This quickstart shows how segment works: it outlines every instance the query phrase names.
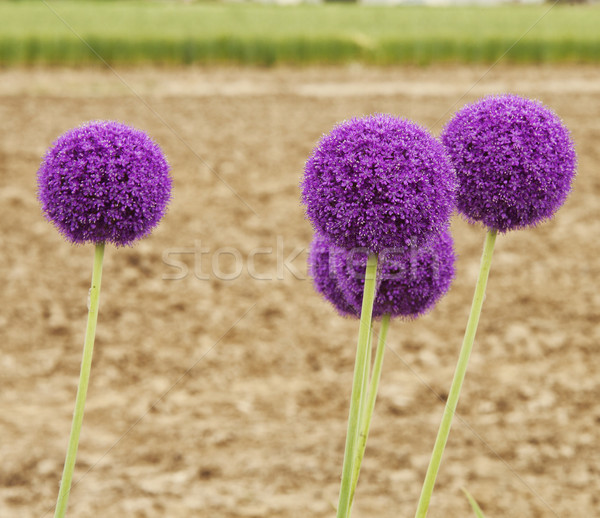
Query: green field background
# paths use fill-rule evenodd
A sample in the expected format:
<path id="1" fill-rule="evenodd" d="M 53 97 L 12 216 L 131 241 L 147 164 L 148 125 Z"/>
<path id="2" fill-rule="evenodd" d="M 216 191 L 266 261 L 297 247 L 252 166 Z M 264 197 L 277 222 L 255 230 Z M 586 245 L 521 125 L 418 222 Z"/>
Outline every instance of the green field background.
<path id="1" fill-rule="evenodd" d="M 380 65 L 446 63 L 492 63 L 502 56 L 504 61 L 516 63 L 594 63 L 600 61 L 600 5 L 528 5 L 437 7 L 415 6 L 385 7 L 339 4 L 284 6 L 244 4 L 117 1 L 32 1 L 0 1 L 0 66 L 27 65 L 78 65 L 101 64 L 103 59 L 110 64 L 243 64 L 267 66 L 281 64 L 337 64 L 355 62 Z"/>

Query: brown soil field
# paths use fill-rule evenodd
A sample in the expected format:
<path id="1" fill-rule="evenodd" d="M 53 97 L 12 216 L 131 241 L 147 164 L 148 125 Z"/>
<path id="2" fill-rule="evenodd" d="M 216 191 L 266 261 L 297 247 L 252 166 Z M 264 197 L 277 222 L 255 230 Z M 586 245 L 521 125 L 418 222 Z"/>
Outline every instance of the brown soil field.
<path id="1" fill-rule="evenodd" d="M 374 112 L 388 112 L 412 119 L 438 133 L 456 108 L 485 94 L 508 91 L 540 99 L 553 108 L 571 129 L 580 161 L 572 195 L 554 219 L 536 228 L 499 236 L 478 336 L 429 514 L 433 518 L 473 516 L 461 488 L 475 495 L 488 517 L 600 517 L 600 289 L 600 69 L 595 67 L 444 67 L 376 69 L 353 66 L 345 68 L 268 69 L 0 69 L 0 347 L 0 517 L 51 517 L 58 487 L 71 422 L 83 340 L 93 247 L 68 245 L 42 216 L 36 197 L 36 172 L 45 149 L 65 130 L 91 119 L 115 119 L 148 131 L 168 155 L 174 179 L 174 197 L 168 214 L 154 234 L 131 248 L 107 249 L 92 374 L 69 509 L 72 517 L 332 517 L 337 503 L 358 323 L 341 318 L 315 293 L 306 274 L 306 250 L 313 234 L 300 203 L 298 185 L 306 158 L 318 138 L 337 121 Z M 452 226 L 458 257 L 456 279 L 451 291 L 430 314 L 414 322 L 392 322 L 376 411 L 352 516 L 386 518 L 413 516 L 461 342 L 478 269 L 484 231 L 455 216 Z"/>

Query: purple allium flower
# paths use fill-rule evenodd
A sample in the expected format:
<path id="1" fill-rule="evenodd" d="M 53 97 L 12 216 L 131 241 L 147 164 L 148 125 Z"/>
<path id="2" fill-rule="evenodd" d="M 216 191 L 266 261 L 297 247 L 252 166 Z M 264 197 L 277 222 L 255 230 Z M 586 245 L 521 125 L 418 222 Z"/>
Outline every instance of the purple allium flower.
<path id="1" fill-rule="evenodd" d="M 386 248 L 406 248 L 423 245 L 446 227 L 455 203 L 456 177 L 443 148 L 429 132 L 410 121 L 383 114 L 379 114 L 344 122 L 334 127 L 330 133 L 322 137 L 306 163 L 302 188 L 307 214 L 316 230 L 326 235 L 334 244 L 347 249 L 364 247 L 375 254 Z"/>
<path id="2" fill-rule="evenodd" d="M 358 311 L 346 300 L 344 295 L 339 288 L 337 278 L 334 271 L 334 264 L 333 257 L 338 254 L 344 254 L 345 251 L 338 248 L 334 245 L 325 237 L 317 232 L 314 237 L 310 247 L 308 258 L 309 274 L 312 278 L 316 291 L 320 293 L 323 297 L 331 303 L 340 315 L 347 316 L 358 317 L 360 313 L 360 308 Z"/>
<path id="3" fill-rule="evenodd" d="M 554 113 L 539 102 L 513 95 L 490 96 L 461 109 L 444 128 L 441 138 L 457 172 L 460 188 L 457 194 L 458 210 L 472 222 L 479 221 L 488 227 L 503 232 L 532 225 L 551 217 L 564 202 L 571 188 L 571 183 L 576 171 L 576 155 L 568 130 Z"/>
<path id="4" fill-rule="evenodd" d="M 452 238 L 448 230 L 444 230 L 424 247 L 400 251 L 387 250 L 380 254 L 378 272 L 378 286 L 373 311 L 373 318 L 379 318 L 388 313 L 393 317 L 415 318 L 432 309 L 437 302 L 449 289 L 454 277 L 454 265 L 455 257 Z M 345 298 L 356 311 L 361 311 L 367 253 L 358 251 L 354 253 L 348 250 L 345 255 L 336 254 L 333 258 L 338 285 Z"/>
<path id="5" fill-rule="evenodd" d="M 144 132 L 116 122 L 95 121 L 73 129 L 59 137 L 45 155 L 38 173 L 38 196 L 45 214 L 68 240 L 75 243 L 100 243 L 106 241 L 119 245 L 129 245 L 134 241 L 149 234 L 163 216 L 171 195 L 171 181 L 168 164 L 160 149 Z"/>

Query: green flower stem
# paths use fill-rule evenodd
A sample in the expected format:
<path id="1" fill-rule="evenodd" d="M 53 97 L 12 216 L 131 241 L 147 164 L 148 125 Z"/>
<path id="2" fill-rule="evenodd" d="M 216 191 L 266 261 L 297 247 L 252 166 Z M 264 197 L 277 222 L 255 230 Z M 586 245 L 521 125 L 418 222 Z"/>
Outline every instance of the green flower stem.
<path id="1" fill-rule="evenodd" d="M 444 449 L 448 439 L 453 418 L 456 410 L 462 384 L 464 380 L 469 359 L 472 349 L 485 295 L 486 288 L 497 232 L 496 230 L 488 230 L 485 240 L 479 275 L 476 286 L 470 314 L 468 320 L 463 342 L 451 387 L 429 465 L 427 471 L 419 501 L 415 517 L 420 518 L 426 517 L 431 497 L 441 462 Z"/>
<path id="2" fill-rule="evenodd" d="M 105 243 L 96 244 L 89 302 L 89 307 L 87 324 L 79 382 L 71 430 L 60 488 L 55 511 L 55 518 L 63 518 L 66 512 L 78 447 L 84 412 L 84 408 L 89 380 L 95 335 L 98 313 L 99 299 Z"/>
<path id="3" fill-rule="evenodd" d="M 382 319 L 381 327 L 370 381 L 370 385 L 364 411 L 361 414 L 359 441 L 353 474 L 350 499 L 350 508 L 351 508 L 360 472 L 361 466 L 365 451 L 377 395 L 382 368 L 386 342 L 386 339 L 390 321 L 390 314 L 385 314 Z"/>
<path id="4" fill-rule="evenodd" d="M 365 273 L 365 279 L 356 356 L 349 414 L 341 483 L 339 501 L 337 512 L 337 518 L 350 518 L 350 493 L 353 469 L 356 453 L 358 432 L 363 388 L 363 382 L 365 375 L 365 364 L 367 357 L 367 352 L 370 345 L 369 340 L 375 294 L 377 266 L 377 254 L 370 254 L 368 258 Z"/>
<path id="5" fill-rule="evenodd" d="M 372 357 L 372 341 L 374 333 L 373 326 L 374 322 L 372 320 L 369 332 L 367 354 L 364 365 L 363 382 L 361 392 L 361 396 L 359 420 L 358 422 L 361 423 L 367 406 L 368 389 L 370 378 L 371 367 Z M 359 436 L 357 436 L 357 440 L 359 440 Z M 359 428 L 359 434 L 360 432 L 360 426 Z"/>

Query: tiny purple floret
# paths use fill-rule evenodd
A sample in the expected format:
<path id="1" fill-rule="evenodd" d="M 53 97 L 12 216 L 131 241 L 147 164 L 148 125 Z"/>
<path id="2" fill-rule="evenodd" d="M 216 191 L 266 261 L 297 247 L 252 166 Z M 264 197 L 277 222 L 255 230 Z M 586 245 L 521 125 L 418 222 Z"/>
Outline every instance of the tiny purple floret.
<path id="1" fill-rule="evenodd" d="M 576 170 L 576 154 L 569 132 L 557 115 L 538 101 L 507 94 L 488 97 L 466 106 L 456 113 L 443 130 L 441 138 L 457 172 L 460 187 L 457 196 L 457 208 L 470 222 L 481 222 L 489 228 L 502 232 L 534 225 L 552 216 L 567 199 Z"/>
<path id="2" fill-rule="evenodd" d="M 347 249 L 365 247 L 369 252 L 378 253 L 387 248 L 408 248 L 422 246 L 446 227 L 455 204 L 456 176 L 441 144 L 425 129 L 410 121 L 383 114 L 379 114 L 344 122 L 336 126 L 318 142 L 305 166 L 305 174 L 302 183 L 302 197 L 308 217 L 317 231 L 325 235 L 337 246 Z"/>
<path id="3" fill-rule="evenodd" d="M 446 229 L 423 247 L 400 252 L 388 250 L 380 254 L 378 266 L 378 284 L 373 311 L 373 318 L 379 318 L 388 313 L 393 317 L 416 318 L 430 311 L 440 299 L 449 289 L 455 274 L 455 257 L 452 236 Z M 364 277 L 367 255 L 364 251 L 348 252 L 343 256 L 336 254 L 333 259 L 339 288 L 355 311 L 360 312 L 364 286 Z"/>
<path id="4" fill-rule="evenodd" d="M 46 216 L 68 240 L 74 243 L 92 243 L 111 242 L 118 246 L 131 244 L 136 240 L 149 234 L 163 216 L 171 196 L 172 181 L 169 172 L 169 166 L 159 147 L 143 132 L 123 124 L 109 121 L 95 121 L 70 130 L 58 138 L 46 153 L 38 173 L 38 196 Z"/>

